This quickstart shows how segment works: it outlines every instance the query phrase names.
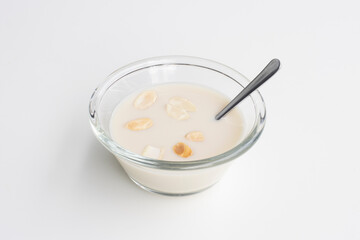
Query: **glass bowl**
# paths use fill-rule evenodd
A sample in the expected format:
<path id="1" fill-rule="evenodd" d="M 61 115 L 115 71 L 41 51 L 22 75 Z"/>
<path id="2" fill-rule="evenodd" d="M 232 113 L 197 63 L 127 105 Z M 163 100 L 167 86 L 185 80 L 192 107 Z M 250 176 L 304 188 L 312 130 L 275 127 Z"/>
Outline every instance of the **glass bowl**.
<path id="1" fill-rule="evenodd" d="M 117 159 L 128 175 L 137 185 L 146 190 L 157 193 L 169 195 L 185 195 L 199 192 L 212 186 L 221 178 L 232 161 L 238 158 L 254 144 L 261 134 L 264 127 L 266 111 L 263 99 L 259 92 L 255 91 L 247 98 L 236 107 L 243 113 L 244 123 L 243 136 L 238 145 L 226 152 L 219 155 L 204 159 L 191 161 L 172 161 L 156 160 L 133 153 L 119 146 L 111 137 L 109 129 L 110 119 L 113 111 L 119 102 L 138 89 L 148 88 L 158 84 L 173 83 L 192 83 L 214 89 L 232 99 L 249 83 L 248 79 L 238 72 L 222 64 L 209 60 L 195 57 L 181 56 L 166 56 L 146 59 L 125 66 L 110 74 L 95 90 L 91 97 L 89 105 L 89 114 L 91 127 L 97 138 Z"/>

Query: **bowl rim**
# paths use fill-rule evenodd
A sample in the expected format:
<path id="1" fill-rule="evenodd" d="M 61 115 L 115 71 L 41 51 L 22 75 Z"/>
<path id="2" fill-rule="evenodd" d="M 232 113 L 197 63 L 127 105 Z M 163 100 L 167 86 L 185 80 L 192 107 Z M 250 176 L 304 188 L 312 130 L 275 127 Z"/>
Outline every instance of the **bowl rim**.
<path id="1" fill-rule="evenodd" d="M 110 74 L 94 91 L 91 96 L 89 104 L 89 116 L 91 128 L 99 141 L 113 154 L 117 157 L 128 161 L 132 163 L 146 167 L 168 170 L 191 170 L 211 167 L 226 163 L 240 156 L 252 147 L 260 136 L 265 126 L 266 114 L 266 110 L 264 101 L 259 91 L 255 90 L 250 96 L 255 109 L 255 117 L 254 124 L 248 135 L 238 144 L 230 150 L 218 155 L 204 159 L 188 161 L 178 161 L 158 160 L 150 158 L 131 152 L 120 146 L 108 136 L 98 123 L 97 108 L 101 103 L 102 97 L 113 84 L 120 79 L 136 71 L 154 66 L 171 65 L 184 65 L 200 67 L 215 71 L 224 75 L 234 81 L 241 86 L 245 87 L 235 79 L 241 78 L 249 83 L 249 80 L 243 75 L 237 71 L 221 63 L 208 59 L 190 56 L 172 55 L 170 56 L 165 56 L 148 58 L 134 62 L 119 68 Z"/>

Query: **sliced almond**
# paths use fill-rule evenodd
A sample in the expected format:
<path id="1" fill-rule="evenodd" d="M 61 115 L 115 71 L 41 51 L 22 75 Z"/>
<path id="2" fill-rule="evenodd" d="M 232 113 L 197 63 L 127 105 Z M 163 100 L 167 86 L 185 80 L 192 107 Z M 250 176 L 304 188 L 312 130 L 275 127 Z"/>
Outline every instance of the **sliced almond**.
<path id="1" fill-rule="evenodd" d="M 190 118 L 190 116 L 187 111 L 181 108 L 170 104 L 166 104 L 166 110 L 169 116 L 175 119 L 180 120 L 185 120 Z"/>
<path id="2" fill-rule="evenodd" d="M 192 151 L 190 147 L 187 145 L 181 142 L 177 143 L 177 144 L 173 146 L 173 151 L 178 155 L 181 157 L 186 158 L 192 155 Z"/>
<path id="3" fill-rule="evenodd" d="M 187 133 L 184 137 L 190 141 L 196 142 L 200 142 L 204 141 L 204 137 L 202 132 L 198 131 L 194 131 Z"/>
<path id="4" fill-rule="evenodd" d="M 173 105 L 174 106 L 178 107 L 190 112 L 195 112 L 196 110 L 196 106 L 191 102 L 188 99 L 180 97 L 174 97 L 169 100 L 169 104 Z"/>
<path id="5" fill-rule="evenodd" d="M 151 146 L 152 145 L 147 145 L 144 149 L 142 155 L 150 158 L 162 160 L 163 158 L 164 153 L 164 149 Z"/>
<path id="6" fill-rule="evenodd" d="M 131 121 L 126 124 L 126 128 L 127 128 L 134 131 L 144 130 L 149 128 L 153 125 L 153 121 L 151 119 L 147 118 L 139 118 L 141 119 L 136 119 Z"/>
<path id="7" fill-rule="evenodd" d="M 155 91 L 152 91 L 148 90 L 150 91 L 145 91 L 138 95 L 136 99 L 135 99 L 133 104 L 135 108 L 141 110 L 149 108 L 150 106 L 154 104 L 157 98 L 157 95 Z"/>

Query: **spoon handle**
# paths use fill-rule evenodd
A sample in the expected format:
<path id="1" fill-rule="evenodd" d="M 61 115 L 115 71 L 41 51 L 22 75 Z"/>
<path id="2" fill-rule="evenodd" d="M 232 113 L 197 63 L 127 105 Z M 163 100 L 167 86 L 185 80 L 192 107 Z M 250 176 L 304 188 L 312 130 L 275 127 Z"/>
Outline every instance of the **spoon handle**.
<path id="1" fill-rule="evenodd" d="M 215 119 L 218 120 L 220 119 L 228 112 L 240 102 L 244 99 L 260 86 L 265 82 L 277 72 L 280 66 L 280 62 L 278 59 L 274 59 L 269 62 L 269 63 L 243 90 L 222 110 L 215 116 Z"/>

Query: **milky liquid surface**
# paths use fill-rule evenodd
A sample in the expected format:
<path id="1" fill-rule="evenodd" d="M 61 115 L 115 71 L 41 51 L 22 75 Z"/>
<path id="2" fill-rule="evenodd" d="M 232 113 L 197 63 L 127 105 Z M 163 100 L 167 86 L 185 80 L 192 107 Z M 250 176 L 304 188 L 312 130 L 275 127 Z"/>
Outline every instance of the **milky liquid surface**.
<path id="1" fill-rule="evenodd" d="M 172 83 L 159 85 L 146 89 L 142 89 L 130 95 L 118 104 L 114 111 L 110 120 L 110 134 L 114 141 L 124 148 L 132 152 L 142 155 L 144 148 L 148 145 L 164 149 L 163 160 L 176 161 L 186 161 L 197 160 L 215 156 L 225 152 L 237 145 L 241 141 L 244 124 L 242 114 L 238 109 L 234 109 L 217 122 L 214 117 L 231 99 L 214 90 L 206 87 L 189 84 Z M 178 120 L 169 116 L 166 110 L 166 105 L 172 97 L 180 97 L 185 98 L 192 102 L 196 107 L 196 112 L 189 112 L 191 118 L 184 120 Z M 154 90 L 157 94 L 157 99 L 155 103 L 147 109 L 141 110 L 136 109 L 133 104 L 137 96 L 145 90 Z M 148 129 L 137 131 L 130 130 L 125 127 L 128 122 L 140 118 L 151 118 L 154 124 Z M 192 149 L 192 156 L 185 158 L 181 157 L 174 153 L 173 146 L 181 141 Z M 200 142 L 193 142 L 186 139 L 184 135 L 193 131 L 201 131 L 204 136 L 204 141 Z"/>

